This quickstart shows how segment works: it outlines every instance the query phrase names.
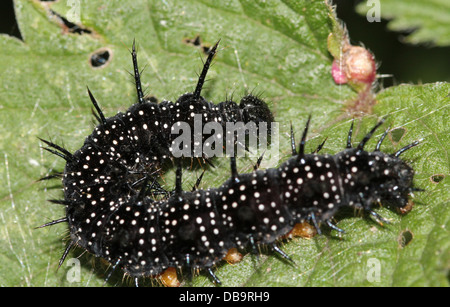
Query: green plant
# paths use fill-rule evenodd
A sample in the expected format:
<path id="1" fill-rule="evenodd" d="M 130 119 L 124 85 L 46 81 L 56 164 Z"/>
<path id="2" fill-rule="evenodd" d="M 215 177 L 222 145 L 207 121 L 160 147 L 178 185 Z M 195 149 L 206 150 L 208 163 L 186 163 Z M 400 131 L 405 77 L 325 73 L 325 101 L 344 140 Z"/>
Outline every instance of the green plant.
<path id="1" fill-rule="evenodd" d="M 332 57 L 326 44 L 330 32 L 336 33 L 337 21 L 330 7 L 323 1 L 169 1 L 82 1 L 80 8 L 80 23 L 92 33 L 73 34 L 50 12 L 50 8 L 65 17 L 70 9 L 64 1 L 47 4 L 36 1 L 16 0 L 15 7 L 23 41 L 4 35 L 0 36 L 0 74 L 3 80 L 0 95 L 0 175 L 4 184 L 0 199 L 0 286 L 103 285 L 104 272 L 83 263 L 80 283 L 70 284 L 66 279 L 67 265 L 56 272 L 57 264 L 64 247 L 62 239 L 67 233 L 66 225 L 57 225 L 49 229 L 33 230 L 36 226 L 65 215 L 62 207 L 47 203 L 46 199 L 62 197 L 58 183 L 42 184 L 34 181 L 64 167 L 63 161 L 43 152 L 37 137 L 51 139 L 72 151 L 80 147 L 93 128 L 86 85 L 92 90 L 107 117 L 135 103 L 129 50 L 134 37 L 138 45 L 138 56 L 142 67 L 146 66 L 143 76 L 146 92 L 160 99 L 175 99 L 183 92 L 192 91 L 203 56 L 201 49 L 182 42 L 199 36 L 204 43 L 212 44 L 220 38 L 222 47 L 208 76 L 209 80 L 203 93 L 206 98 L 216 102 L 231 94 L 242 96 L 246 91 L 258 93 L 269 102 L 281 129 L 280 148 L 282 162 L 289 156 L 288 134 L 290 121 L 299 132 L 308 115 L 312 114 L 312 132 L 308 148 L 314 148 L 328 136 L 323 152 L 335 153 L 343 148 L 351 117 L 347 112 L 347 103 L 358 98 L 359 93 L 346 85 L 336 85 L 331 76 Z M 284 249 L 298 264 L 293 268 L 274 256 L 262 254 L 259 260 L 248 254 L 240 264 L 219 266 L 217 273 L 224 285 L 303 286 L 449 286 L 448 271 L 450 266 L 449 153 L 449 83 L 394 86 L 374 93 L 376 102 L 372 110 L 356 122 L 355 140 L 359 139 L 379 117 L 389 115 L 388 121 L 394 131 L 403 129 L 400 140 L 389 138 L 382 149 L 390 153 L 412 141 L 423 138 L 423 144 L 404 155 L 417 170 L 416 185 L 427 191 L 415 194 L 413 211 L 403 217 L 382 207 L 377 212 L 393 221 L 384 228 L 371 221 L 349 215 L 339 221 L 339 226 L 348 232 L 340 238 L 335 232 L 311 240 L 294 239 L 284 244 Z M 204 182 L 216 187 L 229 176 L 229 161 L 215 159 L 216 169 L 206 172 Z M 105 46 L 112 51 L 111 61 L 105 68 L 95 69 L 89 65 L 89 54 Z M 380 281 L 373 282 L 367 278 L 371 259 L 376 259 L 381 265 Z M 193 285 L 206 286 L 212 285 L 205 275 L 194 278 Z M 249 162 L 240 160 L 240 170 L 249 171 Z M 74 258 L 82 252 L 78 250 L 71 254 Z M 196 173 L 186 180 L 194 182 Z"/>

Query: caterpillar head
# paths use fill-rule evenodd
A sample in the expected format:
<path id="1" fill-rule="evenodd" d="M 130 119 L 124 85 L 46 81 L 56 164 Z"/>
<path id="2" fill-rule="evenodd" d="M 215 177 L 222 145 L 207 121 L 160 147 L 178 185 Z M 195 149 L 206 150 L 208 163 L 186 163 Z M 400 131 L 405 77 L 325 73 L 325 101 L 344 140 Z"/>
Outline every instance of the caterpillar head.
<path id="1" fill-rule="evenodd" d="M 396 156 L 383 153 L 378 151 L 372 152 L 358 151 L 358 149 L 348 149 L 339 154 L 339 161 L 340 171 L 343 175 L 343 183 L 350 196 L 350 205 L 367 207 L 376 202 L 382 203 L 397 208 L 402 208 L 406 206 L 408 202 L 408 196 L 414 190 L 413 185 L 414 170 L 405 162 Z"/>
<path id="2" fill-rule="evenodd" d="M 373 165 L 375 169 L 374 176 L 375 174 L 374 182 L 384 182 L 379 184 L 378 191 L 379 196 L 382 202 L 397 208 L 402 208 L 406 206 L 408 202 L 408 195 L 414 190 L 413 185 L 414 170 L 405 162 L 397 157 L 391 155 L 383 154 L 379 152 L 375 152 L 370 155 L 375 157 Z"/>
<path id="3" fill-rule="evenodd" d="M 257 97 L 250 94 L 241 99 L 239 107 L 242 111 L 244 123 L 253 122 L 257 124 L 261 122 L 265 122 L 269 123 L 274 121 L 273 115 L 265 102 Z"/>

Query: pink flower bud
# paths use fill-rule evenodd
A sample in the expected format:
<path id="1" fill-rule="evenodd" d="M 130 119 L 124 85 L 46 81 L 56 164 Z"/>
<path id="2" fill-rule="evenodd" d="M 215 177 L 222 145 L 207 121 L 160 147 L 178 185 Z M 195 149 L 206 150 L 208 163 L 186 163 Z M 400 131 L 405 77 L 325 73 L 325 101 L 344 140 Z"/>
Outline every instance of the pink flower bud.
<path id="1" fill-rule="evenodd" d="M 374 82 L 376 77 L 376 67 L 373 55 L 367 50 L 362 47 L 352 46 L 344 53 L 343 60 L 346 71 L 347 78 L 354 82 L 358 83 L 358 82 L 370 84 Z"/>
<path id="2" fill-rule="evenodd" d="M 334 80 L 336 84 L 343 84 L 349 82 L 356 84 L 372 84 L 376 78 L 376 64 L 373 55 L 367 50 L 362 47 L 348 45 L 343 49 L 343 53 L 340 59 L 335 59 L 333 62 L 331 72 Z"/>

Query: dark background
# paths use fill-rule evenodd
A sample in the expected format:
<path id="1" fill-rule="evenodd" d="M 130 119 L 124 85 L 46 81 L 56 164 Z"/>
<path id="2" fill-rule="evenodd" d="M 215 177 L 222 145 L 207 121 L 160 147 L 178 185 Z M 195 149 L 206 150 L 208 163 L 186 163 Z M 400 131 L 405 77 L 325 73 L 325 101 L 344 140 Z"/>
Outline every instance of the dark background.
<path id="1" fill-rule="evenodd" d="M 350 34 L 352 44 L 357 45 L 363 44 L 367 48 L 375 54 L 377 63 L 379 64 L 378 74 L 392 74 L 393 77 L 383 78 L 379 80 L 382 87 L 386 87 L 401 83 L 412 83 L 416 84 L 440 81 L 450 81 L 450 47 L 434 47 L 429 44 L 417 45 L 413 45 L 402 43 L 402 39 L 411 33 L 415 29 L 405 32 L 392 32 L 386 29 L 387 21 L 382 19 L 381 22 L 375 22 L 371 23 L 366 20 L 366 16 L 363 16 L 356 13 L 354 8 L 362 0 L 336 0 L 332 1 L 337 5 L 337 15 L 346 24 Z M 0 33 L 6 33 L 21 38 L 20 33 L 15 18 L 12 2 L 12 0 L 0 0 Z"/>
<path id="2" fill-rule="evenodd" d="M 362 44 L 375 54 L 376 60 L 379 65 L 378 74 L 393 74 L 394 78 L 386 78 L 379 81 L 386 87 L 400 83 L 412 83 L 416 84 L 440 81 L 446 81 L 450 82 L 450 47 L 433 47 L 430 43 L 421 45 L 414 45 L 401 42 L 407 35 L 411 34 L 413 30 L 402 32 L 392 32 L 387 29 L 387 20 L 381 19 L 381 22 L 375 22 L 371 23 L 367 21 L 366 16 L 357 14 L 354 9 L 357 4 L 366 1 L 356 0 L 332 0 L 337 6 L 337 14 L 340 19 L 344 21 L 347 26 L 350 36 L 352 44 L 357 45 Z"/>

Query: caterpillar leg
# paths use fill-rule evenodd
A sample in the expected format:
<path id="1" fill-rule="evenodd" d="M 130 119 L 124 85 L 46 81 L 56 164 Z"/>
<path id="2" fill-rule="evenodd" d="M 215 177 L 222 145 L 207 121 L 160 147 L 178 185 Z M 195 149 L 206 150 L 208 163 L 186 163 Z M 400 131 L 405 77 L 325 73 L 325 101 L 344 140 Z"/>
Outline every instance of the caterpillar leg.
<path id="1" fill-rule="evenodd" d="M 280 249 L 276 243 L 273 243 L 271 246 L 274 252 L 275 252 L 279 255 L 284 259 L 285 259 L 291 264 L 295 266 L 296 266 L 296 264 L 294 260 L 287 255 L 284 251 Z"/>
<path id="2" fill-rule="evenodd" d="M 160 279 L 163 284 L 167 287 L 179 287 L 181 284 L 178 278 L 176 270 L 174 267 L 169 267 L 160 275 Z"/>
<path id="3" fill-rule="evenodd" d="M 221 285 L 221 282 L 217 276 L 216 276 L 211 268 L 207 268 L 207 271 L 215 284 L 217 285 Z"/>

